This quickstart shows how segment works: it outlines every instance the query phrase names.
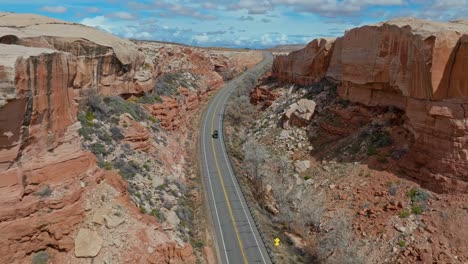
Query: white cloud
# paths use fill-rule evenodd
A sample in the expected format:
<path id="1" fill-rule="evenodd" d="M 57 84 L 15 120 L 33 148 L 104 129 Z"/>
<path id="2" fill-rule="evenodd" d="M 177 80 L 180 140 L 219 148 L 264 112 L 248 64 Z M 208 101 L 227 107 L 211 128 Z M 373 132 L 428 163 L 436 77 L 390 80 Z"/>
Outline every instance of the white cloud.
<path id="1" fill-rule="evenodd" d="M 131 13 L 123 11 L 119 12 L 115 12 L 107 14 L 106 17 L 117 18 L 117 19 L 128 20 L 136 20 L 137 18 L 137 16 Z"/>
<path id="2" fill-rule="evenodd" d="M 206 43 L 210 41 L 210 37 L 205 33 L 202 34 L 193 36 L 193 40 L 198 44 L 202 44 Z"/>
<path id="3" fill-rule="evenodd" d="M 62 6 L 45 6 L 40 8 L 41 11 L 52 13 L 65 13 L 69 10 L 66 7 Z"/>

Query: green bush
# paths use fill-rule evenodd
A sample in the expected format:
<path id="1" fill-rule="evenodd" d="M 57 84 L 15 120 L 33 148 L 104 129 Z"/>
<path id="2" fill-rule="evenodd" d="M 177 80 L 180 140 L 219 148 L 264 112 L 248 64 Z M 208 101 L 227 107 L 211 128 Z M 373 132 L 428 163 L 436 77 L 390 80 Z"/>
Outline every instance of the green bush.
<path id="1" fill-rule="evenodd" d="M 140 211 L 142 214 L 146 214 L 147 212 L 146 208 L 143 206 L 140 207 Z"/>
<path id="2" fill-rule="evenodd" d="M 87 111 L 86 114 L 86 119 L 88 122 L 92 122 L 95 118 L 93 112 L 89 111 Z"/>
<path id="3" fill-rule="evenodd" d="M 149 115 L 148 120 L 149 120 L 153 123 L 157 123 L 158 121 L 158 119 L 152 115 Z"/>
<path id="4" fill-rule="evenodd" d="M 402 248 L 404 248 L 406 245 L 405 241 L 401 239 L 398 241 L 398 245 Z"/>
<path id="5" fill-rule="evenodd" d="M 91 152 L 96 155 L 104 155 L 106 154 L 106 150 L 105 146 L 99 143 L 95 143 L 91 145 Z"/>
<path id="6" fill-rule="evenodd" d="M 412 203 L 424 202 L 428 200 L 430 196 L 427 192 L 419 188 L 413 188 L 408 192 L 407 196 L 411 198 Z"/>
<path id="7" fill-rule="evenodd" d="M 417 204 L 418 205 L 413 205 L 411 208 L 412 213 L 418 215 L 423 213 L 424 212 L 424 208 L 421 205 Z"/>
<path id="8" fill-rule="evenodd" d="M 79 134 L 87 141 L 93 140 L 92 139 L 92 134 L 94 134 L 94 129 L 90 127 L 86 126 L 82 126 L 79 130 Z"/>
<path id="9" fill-rule="evenodd" d="M 138 98 L 137 101 L 139 103 L 148 104 L 161 103 L 163 102 L 162 98 L 158 95 L 153 93 L 149 93 L 144 95 L 143 96 Z"/>
<path id="10" fill-rule="evenodd" d="M 378 153 L 377 149 L 389 146 L 392 144 L 392 140 L 389 132 L 385 131 L 379 131 L 369 135 L 369 142 L 367 154 L 368 156 L 372 156 L 377 154 Z"/>
<path id="11" fill-rule="evenodd" d="M 410 216 L 411 214 L 411 212 L 407 210 L 402 210 L 401 212 L 400 210 L 399 217 L 402 218 L 406 218 Z"/>
<path id="12" fill-rule="evenodd" d="M 45 251 L 39 251 L 39 252 L 35 254 L 32 260 L 32 264 L 47 264 L 49 259 L 49 256 L 47 252 Z"/>
<path id="13" fill-rule="evenodd" d="M 166 219 L 164 215 L 164 214 L 161 213 L 159 209 L 155 208 L 150 212 L 150 215 L 154 216 L 157 220 L 161 221 L 165 221 Z"/>
<path id="14" fill-rule="evenodd" d="M 113 168 L 112 164 L 109 162 L 105 162 L 104 165 L 104 169 L 107 170 L 112 170 Z"/>
<path id="15" fill-rule="evenodd" d="M 112 144 L 112 138 L 110 134 L 105 131 L 101 130 L 98 130 L 96 134 L 97 134 L 98 138 L 102 141 L 108 144 Z"/>

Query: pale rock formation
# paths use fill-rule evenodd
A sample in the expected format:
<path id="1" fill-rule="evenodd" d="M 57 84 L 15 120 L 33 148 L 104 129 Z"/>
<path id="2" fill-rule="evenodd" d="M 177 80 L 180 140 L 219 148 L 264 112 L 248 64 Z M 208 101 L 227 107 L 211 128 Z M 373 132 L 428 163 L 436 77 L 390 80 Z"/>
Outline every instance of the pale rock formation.
<path id="1" fill-rule="evenodd" d="M 289 106 L 284 115 L 284 127 L 292 126 L 301 127 L 306 126 L 312 118 L 316 107 L 316 103 L 312 100 L 302 99 L 297 102 Z"/>
<path id="2" fill-rule="evenodd" d="M 76 238 L 75 239 L 75 256 L 78 257 L 85 257 L 85 258 L 97 256 L 100 251 L 102 246 L 103 240 L 96 231 L 94 231 L 87 229 L 84 228 L 80 229 Z"/>
<path id="3" fill-rule="evenodd" d="M 300 161 L 296 161 L 294 164 L 296 173 L 302 173 L 309 169 L 311 165 L 309 160 L 304 160 Z"/>

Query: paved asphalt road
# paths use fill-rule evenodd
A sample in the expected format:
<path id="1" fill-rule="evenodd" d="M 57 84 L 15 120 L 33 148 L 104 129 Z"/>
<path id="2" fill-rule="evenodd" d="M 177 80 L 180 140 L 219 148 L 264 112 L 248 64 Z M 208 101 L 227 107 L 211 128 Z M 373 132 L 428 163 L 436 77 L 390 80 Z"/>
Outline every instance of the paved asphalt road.
<path id="1" fill-rule="evenodd" d="M 217 245 L 218 253 L 219 263 L 233 264 L 244 263 L 272 263 L 246 204 L 238 184 L 231 166 L 223 139 L 223 115 L 225 106 L 228 98 L 233 88 L 229 85 L 225 85 L 212 100 L 202 120 L 200 147 L 202 162 L 202 172 L 205 191 L 209 204 L 215 232 L 215 241 Z M 213 138 L 211 133 L 215 130 L 219 130 L 219 138 Z"/>

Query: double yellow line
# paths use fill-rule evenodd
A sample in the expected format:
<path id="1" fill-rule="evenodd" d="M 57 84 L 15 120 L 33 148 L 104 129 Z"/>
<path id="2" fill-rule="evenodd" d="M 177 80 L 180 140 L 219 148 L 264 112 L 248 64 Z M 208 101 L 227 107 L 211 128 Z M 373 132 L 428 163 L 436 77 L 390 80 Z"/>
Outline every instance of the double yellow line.
<path id="1" fill-rule="evenodd" d="M 219 165 L 215 148 L 215 145 L 213 137 L 211 137 L 212 150 L 218 175 L 223 191 L 224 195 L 227 205 L 231 220 L 233 224 L 236 235 L 241 251 L 243 259 L 245 264 L 248 264 L 248 262 L 241 238 L 239 233 L 235 219 L 233 214 L 232 209 L 227 192 L 225 187 L 223 178 Z M 222 100 L 222 96 L 220 98 L 216 105 L 212 116 L 211 123 L 211 131 L 214 131 L 214 121 L 219 105 Z"/>

